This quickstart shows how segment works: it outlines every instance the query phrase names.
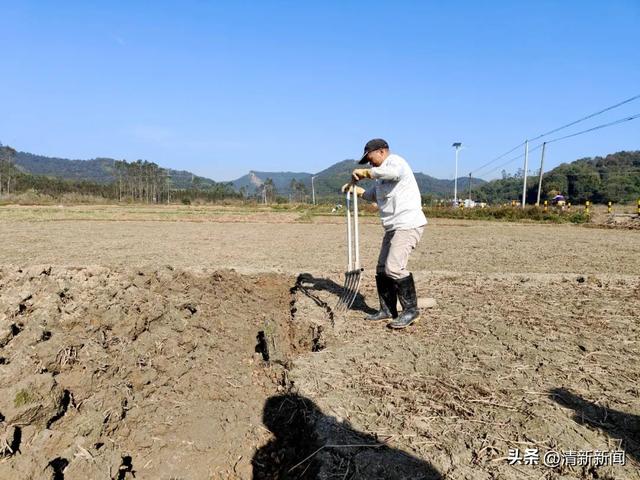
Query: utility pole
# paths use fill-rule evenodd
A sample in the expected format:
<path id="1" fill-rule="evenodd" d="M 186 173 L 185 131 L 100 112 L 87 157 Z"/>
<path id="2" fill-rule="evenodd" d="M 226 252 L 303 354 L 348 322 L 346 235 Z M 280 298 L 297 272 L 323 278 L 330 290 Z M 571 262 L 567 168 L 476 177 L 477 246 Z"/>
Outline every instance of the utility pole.
<path id="1" fill-rule="evenodd" d="M 313 176 L 311 177 L 312 191 L 312 202 L 314 206 L 316 203 L 315 193 L 314 182 L 315 176 Z"/>
<path id="2" fill-rule="evenodd" d="M 454 190 L 454 205 L 456 208 L 458 204 L 457 191 L 458 169 L 458 156 L 459 150 L 462 145 L 460 142 L 456 142 L 451 145 L 455 148 L 455 167 Z"/>
<path id="3" fill-rule="evenodd" d="M 468 199 L 469 197 L 469 203 L 471 202 L 472 180 L 472 174 L 470 171 L 469 176 L 469 194 Z"/>
<path id="4" fill-rule="evenodd" d="M 545 153 L 546 142 L 543 142 L 542 147 L 541 159 L 539 175 L 539 183 L 538 187 L 537 196 L 536 206 L 539 206 L 540 202 L 541 195 L 541 191 L 543 172 L 543 168 Z"/>
<path id="5" fill-rule="evenodd" d="M 523 182 L 522 205 L 522 209 L 524 209 L 526 204 L 526 195 L 527 179 L 528 159 L 529 147 L 528 140 L 526 140 L 525 143 L 525 154 L 524 167 Z"/>

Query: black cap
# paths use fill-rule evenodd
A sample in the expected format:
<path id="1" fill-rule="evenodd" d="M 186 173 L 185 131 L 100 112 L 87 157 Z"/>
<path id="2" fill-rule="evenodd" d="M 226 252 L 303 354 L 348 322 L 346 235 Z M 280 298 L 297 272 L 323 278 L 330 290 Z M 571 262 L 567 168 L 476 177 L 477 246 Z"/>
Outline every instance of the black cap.
<path id="1" fill-rule="evenodd" d="M 364 152 L 361 158 L 358 163 L 361 164 L 367 163 L 366 157 L 370 152 L 384 148 L 388 149 L 389 147 L 388 143 L 384 139 L 376 138 L 378 139 L 373 139 L 367 142 L 364 148 Z"/>

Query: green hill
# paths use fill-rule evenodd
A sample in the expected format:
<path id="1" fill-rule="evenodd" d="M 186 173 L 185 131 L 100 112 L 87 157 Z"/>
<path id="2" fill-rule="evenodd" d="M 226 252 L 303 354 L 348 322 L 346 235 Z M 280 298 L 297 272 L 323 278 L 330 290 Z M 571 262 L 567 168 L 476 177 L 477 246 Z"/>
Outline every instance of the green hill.
<path id="1" fill-rule="evenodd" d="M 558 193 L 565 195 L 573 202 L 583 202 L 587 200 L 598 203 L 635 201 L 640 195 L 640 151 L 623 151 L 602 157 L 584 158 L 568 163 L 564 163 L 543 175 L 542 200 L 551 198 Z M 168 175 L 170 179 L 171 189 L 195 189 L 225 191 L 230 188 L 247 196 L 259 195 L 262 184 L 270 178 L 278 195 L 285 197 L 291 194 L 298 200 L 310 200 L 312 175 L 317 198 L 337 198 L 341 196 L 339 190 L 342 185 L 349 181 L 351 172 L 358 164 L 353 160 L 348 159 L 336 163 L 315 174 L 304 172 L 267 172 L 253 171 L 231 182 L 223 183 L 182 170 L 164 169 L 152 163 L 138 161 L 127 164 L 132 168 L 140 164 L 153 166 L 155 174 L 164 178 Z M 12 157 L 10 164 L 5 161 L 3 165 L 5 176 L 14 168 L 22 173 L 74 182 L 87 182 L 106 186 L 118 180 L 117 166 L 123 162 L 109 158 L 97 158 L 89 160 L 75 160 L 37 155 L 0 146 L 6 158 Z M 472 195 L 473 199 L 492 203 L 501 203 L 520 199 L 522 190 L 522 174 L 506 175 L 501 179 L 488 182 L 475 178 L 471 179 Z M 452 198 L 454 180 L 439 179 L 416 171 L 416 180 L 423 195 L 431 195 L 438 198 Z M 536 201 L 538 180 L 536 176 L 529 176 L 527 190 L 527 202 L 532 203 Z M 458 182 L 459 197 L 466 198 L 469 185 L 468 177 L 459 177 Z"/>
<path id="2" fill-rule="evenodd" d="M 279 194 L 284 195 L 291 193 L 290 184 L 292 179 L 302 182 L 307 193 L 311 193 L 311 177 L 314 176 L 315 193 L 318 198 L 327 197 L 340 197 L 340 187 L 350 180 L 353 169 L 358 168 L 356 160 L 348 159 L 336 163 L 315 174 L 305 173 L 277 172 L 252 172 L 232 182 L 236 190 L 244 186 L 246 193 L 251 194 L 268 178 L 272 178 Z M 414 174 L 422 195 L 432 195 L 440 197 L 453 197 L 454 181 L 440 179 L 418 172 Z M 459 177 L 458 186 L 461 191 L 468 188 L 469 177 Z M 472 189 L 487 182 L 482 179 L 472 178 Z M 365 187 L 370 183 L 365 181 L 360 184 Z"/>
<path id="3" fill-rule="evenodd" d="M 70 180 L 85 180 L 100 183 L 108 183 L 113 181 L 113 159 L 103 158 L 98 158 L 90 160 L 75 160 L 53 157 L 49 157 L 18 151 L 14 157 L 14 162 L 17 168 L 25 173 L 54 177 Z"/>
<path id="4" fill-rule="evenodd" d="M 258 196 L 265 181 L 271 179 L 277 195 L 285 197 L 290 195 L 299 200 L 310 199 L 311 193 L 312 176 L 314 176 L 315 191 L 317 198 L 329 197 L 336 198 L 340 196 L 339 188 L 349 180 L 351 172 L 358 164 L 353 160 L 342 160 L 315 174 L 304 172 L 275 172 L 253 171 L 229 183 L 236 192 L 240 192 L 247 196 Z M 87 160 L 78 160 L 55 157 L 49 157 L 20 151 L 13 154 L 13 163 L 18 170 L 28 174 L 78 182 L 82 181 L 106 185 L 118 180 L 117 164 L 122 161 L 103 157 Z M 168 169 L 161 169 L 161 174 L 170 176 L 172 189 L 201 189 L 216 188 L 224 184 L 205 177 L 198 176 L 189 171 Z M 433 195 L 439 197 L 451 197 L 453 193 L 453 180 L 438 179 L 419 172 L 415 174 L 421 192 L 425 195 Z M 468 178 L 461 177 L 458 184 L 460 191 L 468 187 Z M 485 182 L 474 178 L 471 183 L 474 188 Z"/>
<path id="5" fill-rule="evenodd" d="M 340 188 L 350 180 L 353 169 L 358 167 L 354 160 L 343 160 L 343 161 L 336 163 L 325 169 L 319 172 L 315 176 L 314 183 L 316 191 L 316 195 L 321 196 L 335 196 L 340 194 Z M 309 182 L 309 189 L 310 187 L 310 180 Z M 366 187 L 365 183 L 362 184 Z"/>
<path id="6" fill-rule="evenodd" d="M 54 157 L 48 157 L 25 152 L 19 151 L 14 154 L 14 164 L 20 171 L 34 175 L 46 176 L 64 180 L 87 181 L 102 184 L 107 184 L 116 180 L 115 164 L 118 160 L 110 158 L 98 158 L 87 160 L 76 160 Z M 164 169 L 171 179 L 172 188 L 183 189 L 195 187 L 200 188 L 214 186 L 219 183 L 208 178 L 198 176 L 190 172 L 182 170 Z"/>

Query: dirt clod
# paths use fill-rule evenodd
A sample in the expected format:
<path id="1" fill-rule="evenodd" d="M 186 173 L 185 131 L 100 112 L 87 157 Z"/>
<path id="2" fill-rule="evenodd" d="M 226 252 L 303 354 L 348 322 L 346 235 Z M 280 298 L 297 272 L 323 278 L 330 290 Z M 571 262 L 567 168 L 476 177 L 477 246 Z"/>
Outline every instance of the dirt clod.
<path id="1" fill-rule="evenodd" d="M 237 476 L 245 478 L 251 471 L 252 447 L 266 442 L 264 430 L 259 428 L 264 401 L 278 391 L 287 391 L 293 386 L 287 375 L 293 356 L 319 344 L 321 329 L 300 320 L 293 326 L 291 312 L 293 278 L 275 274 L 243 276 L 231 271 L 208 272 L 179 269 L 116 270 L 102 267 L 53 269 L 46 275 L 31 275 L 33 267 L 22 271 L 0 268 L 4 291 L 0 301 L 0 319 L 5 318 L 2 370 L 0 378 L 1 445 L 0 478 L 40 479 L 45 470 L 50 478 L 70 480 L 102 477 L 109 469 L 113 480 L 140 478 L 184 478 L 206 478 L 212 466 L 236 463 L 238 452 L 247 460 L 236 465 Z M 32 293 L 20 312 L 20 323 L 11 320 L 17 314 L 11 300 L 27 289 Z M 260 353 L 260 361 L 255 361 L 254 352 Z"/>

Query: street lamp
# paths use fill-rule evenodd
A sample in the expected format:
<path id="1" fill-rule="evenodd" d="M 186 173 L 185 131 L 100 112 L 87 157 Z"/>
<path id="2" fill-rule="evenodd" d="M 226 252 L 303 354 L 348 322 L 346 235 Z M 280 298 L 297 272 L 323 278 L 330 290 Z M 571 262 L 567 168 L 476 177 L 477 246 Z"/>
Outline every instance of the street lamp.
<path id="1" fill-rule="evenodd" d="M 456 142 L 451 145 L 455 148 L 455 167 L 454 190 L 454 206 L 458 206 L 457 191 L 458 169 L 458 152 L 462 145 L 462 143 L 458 142 Z"/>

